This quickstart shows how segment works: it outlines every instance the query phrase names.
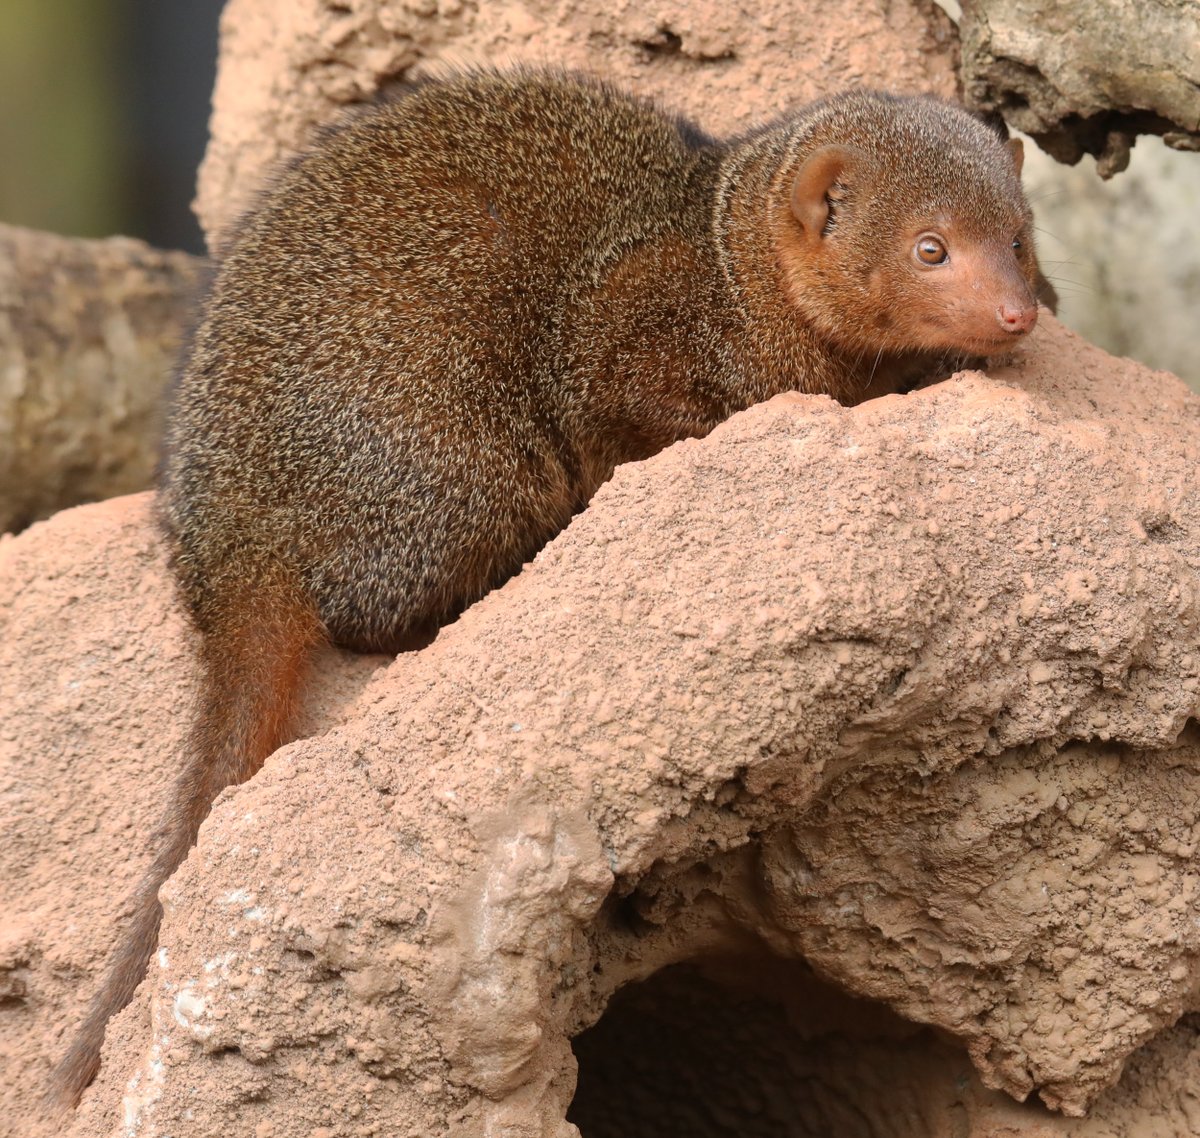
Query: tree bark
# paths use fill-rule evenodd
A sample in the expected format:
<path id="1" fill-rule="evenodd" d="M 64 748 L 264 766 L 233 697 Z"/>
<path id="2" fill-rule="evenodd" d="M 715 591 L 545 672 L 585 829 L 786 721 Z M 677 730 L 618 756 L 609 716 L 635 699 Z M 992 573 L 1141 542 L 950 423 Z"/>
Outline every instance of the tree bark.
<path id="1" fill-rule="evenodd" d="M 82 240 L 0 225 L 0 531 L 15 530 L 67 506 L 142 489 L 151 483 L 157 454 L 159 406 L 201 274 L 202 260 L 182 253 L 158 251 L 134 239 Z"/>

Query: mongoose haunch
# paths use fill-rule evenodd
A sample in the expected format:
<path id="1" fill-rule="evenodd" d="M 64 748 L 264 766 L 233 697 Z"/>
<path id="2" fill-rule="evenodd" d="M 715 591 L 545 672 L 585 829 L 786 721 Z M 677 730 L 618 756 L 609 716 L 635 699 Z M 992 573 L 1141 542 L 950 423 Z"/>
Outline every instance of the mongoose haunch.
<path id="1" fill-rule="evenodd" d="M 106 1020 L 133 996 L 158 935 L 158 888 L 184 858 L 218 791 L 251 776 L 288 735 L 311 652 L 321 642 L 385 653 L 448 619 L 514 572 L 581 509 L 618 463 L 647 457 L 676 440 L 705 433 L 732 413 L 785 390 L 823 392 L 849 402 L 940 370 L 956 357 L 984 357 L 1010 348 L 1037 320 L 1031 215 L 1019 182 L 1021 151 L 959 108 L 936 100 L 857 91 L 832 96 L 733 141 L 721 142 L 646 102 L 602 84 L 560 74 L 464 74 L 360 111 L 327 133 L 280 174 L 230 242 L 171 398 L 159 503 L 182 597 L 201 635 L 202 703 L 155 861 L 135 894 L 135 914 L 76 1042 L 54 1075 L 59 1101 L 76 1101 L 95 1073 Z"/>

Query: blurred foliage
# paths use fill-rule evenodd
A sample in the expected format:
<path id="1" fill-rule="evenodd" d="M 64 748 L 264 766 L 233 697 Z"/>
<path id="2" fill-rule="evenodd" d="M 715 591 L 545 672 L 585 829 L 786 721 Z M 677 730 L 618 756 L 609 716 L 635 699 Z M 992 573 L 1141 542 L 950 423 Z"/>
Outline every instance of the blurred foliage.
<path id="1" fill-rule="evenodd" d="M 130 220 L 123 210 L 120 176 L 126 157 L 118 100 L 116 0 L 4 0 L 0 5 L 0 204 L 0 220 L 76 236 L 100 236 L 128 229 Z"/>
<path id="2" fill-rule="evenodd" d="M 97 237 L 120 232 L 142 237 L 157 245 L 201 251 L 200 233 L 189 211 L 196 169 L 203 151 L 216 53 L 216 26 L 222 0 L 0 0 L 0 221 L 76 236 Z"/>

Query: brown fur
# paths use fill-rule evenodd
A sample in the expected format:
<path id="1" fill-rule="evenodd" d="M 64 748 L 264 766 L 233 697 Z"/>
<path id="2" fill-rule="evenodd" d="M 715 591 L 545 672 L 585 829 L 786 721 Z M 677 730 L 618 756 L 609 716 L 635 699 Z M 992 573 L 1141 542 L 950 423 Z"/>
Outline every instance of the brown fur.
<path id="1" fill-rule="evenodd" d="M 382 652 L 448 619 L 513 572 L 571 519 L 618 463 L 645 457 L 680 438 L 702 435 L 733 412 L 784 390 L 823 392 L 849 402 L 944 368 L 949 357 L 998 351 L 1032 325 L 1037 267 L 1014 153 L 987 128 L 949 104 L 862 92 L 834 96 L 742 139 L 722 144 L 647 104 L 598 83 L 557 75 L 478 73 L 427 86 L 353 116 L 285 170 L 229 247 L 173 395 L 159 502 L 182 596 L 204 638 L 202 707 L 154 863 L 135 895 L 136 914 L 73 1048 L 54 1075 L 59 1102 L 75 1102 L 96 1071 L 106 1020 L 131 998 L 155 943 L 160 917 L 157 890 L 185 856 L 217 792 L 251 776 L 288 734 L 311 647 L 323 641 Z M 931 228 L 945 236 L 953 256 L 946 272 L 914 265 L 912 241 Z"/>

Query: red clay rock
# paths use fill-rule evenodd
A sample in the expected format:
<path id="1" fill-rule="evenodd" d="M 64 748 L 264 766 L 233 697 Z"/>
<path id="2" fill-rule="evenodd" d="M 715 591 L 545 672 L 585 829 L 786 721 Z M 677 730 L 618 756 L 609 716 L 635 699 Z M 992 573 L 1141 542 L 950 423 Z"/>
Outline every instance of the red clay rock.
<path id="1" fill-rule="evenodd" d="M 580 0 L 557 4 L 481 3 L 465 0 L 230 0 L 223 13 L 221 62 L 213 102 L 211 137 L 199 178 L 196 210 L 213 249 L 219 252 L 221 232 L 239 216 L 276 163 L 300 147 L 313 130 L 352 103 L 372 98 L 380 87 L 466 65 L 548 64 L 598 73 L 654 97 L 717 133 L 736 132 L 838 87 L 875 83 L 899 90 L 953 95 L 959 42 L 953 25 L 933 0 L 870 0 L 849 11 L 840 5 L 776 0 L 755 4 L 752 15 L 718 0 L 666 0 L 653 6 Z"/>
<path id="2" fill-rule="evenodd" d="M 66 511 L 16 537 L 0 538 L 0 864 L 0 1135 L 27 1136 L 52 1054 L 62 1052 L 116 940 L 123 905 L 152 853 L 151 838 L 177 765 L 193 694 L 192 636 L 175 604 L 163 554 L 151 516 L 150 495 L 142 494 Z M 332 652 L 308 703 L 309 730 L 323 730 L 381 660 Z"/>
<path id="3" fill-rule="evenodd" d="M 1027 1135 L 1188 1136 L 1199 1060 L 1185 1012 L 1196 1011 L 1200 740 L 1188 725 L 1200 690 L 1198 400 L 1172 377 L 1103 355 L 1046 319 L 1015 366 L 847 409 L 819 397 L 784 396 L 645 463 L 622 467 L 582 515 L 517 578 L 478 604 L 428 648 L 387 665 L 331 652 L 321 667 L 312 737 L 280 750 L 253 781 L 222 796 L 193 854 L 168 886 L 161 951 L 139 996 L 113 1023 L 100 1077 L 79 1112 L 73 1135 L 566 1134 L 576 1075 L 570 1040 L 613 1009 L 583 1041 L 585 1091 L 571 1116 L 585 1137 L 661 1130 L 654 1112 L 699 1135 L 726 1133 L 731 1109 L 745 1133 L 782 1108 L 816 1134 L 835 1133 L 849 1107 L 882 1123 L 910 1101 L 913 1134 Z M 34 1088 L 88 998 L 146 836 L 187 713 L 188 655 L 143 497 L 69 512 L 0 545 L 3 828 L 3 955 L 4 1119 L 29 1119 Z M 730 1104 L 700 1061 L 722 1048 L 747 1071 Z M 983 1085 L 1040 1097 L 1079 1121 L 1009 1102 Z M 694 1050 L 635 1042 L 645 1039 L 709 1040 Z"/>

